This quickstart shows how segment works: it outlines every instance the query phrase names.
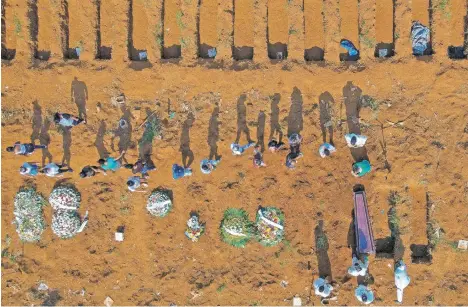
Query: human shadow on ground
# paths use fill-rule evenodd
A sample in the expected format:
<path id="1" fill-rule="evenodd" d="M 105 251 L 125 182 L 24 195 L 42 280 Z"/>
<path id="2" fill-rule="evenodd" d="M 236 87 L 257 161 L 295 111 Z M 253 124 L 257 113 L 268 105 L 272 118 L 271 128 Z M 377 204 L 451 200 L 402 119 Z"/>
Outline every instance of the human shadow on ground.
<path id="1" fill-rule="evenodd" d="M 139 143 L 139 158 L 143 161 L 151 161 L 150 156 L 152 155 L 153 141 L 156 136 L 161 136 L 161 123 L 159 117 L 156 113 L 149 108 L 145 109 L 146 114 L 146 118 L 144 122 L 144 130 L 142 136 L 139 140 L 138 145 Z"/>
<path id="2" fill-rule="evenodd" d="M 71 167 L 71 150 L 72 140 L 71 129 L 67 128 L 61 128 L 61 131 L 63 139 L 63 155 L 61 164 L 64 165 L 68 165 L 66 166 Z"/>
<path id="3" fill-rule="evenodd" d="M 348 81 L 346 85 L 343 88 L 343 94 L 346 111 L 348 129 L 350 134 L 353 133 L 359 135 L 361 134 L 360 119 L 359 115 L 361 108 L 361 101 L 362 91 L 358 86 L 353 85 L 352 81 Z M 365 160 L 369 160 L 366 148 L 365 146 L 358 148 L 349 148 L 354 160 L 357 162 Z"/>
<path id="4" fill-rule="evenodd" d="M 118 145 L 118 150 L 119 154 L 123 152 L 128 150 L 131 146 L 132 134 L 132 125 L 131 121 L 133 117 L 129 108 L 122 105 L 121 110 L 123 114 L 118 123 L 118 126 L 113 135 L 111 141 L 111 149 L 115 152 L 114 142 L 115 138 L 119 138 Z M 124 155 L 122 158 L 125 164 L 129 164 Z"/>
<path id="5" fill-rule="evenodd" d="M 270 135 L 269 140 L 272 140 L 276 132 L 277 134 L 278 132 L 279 138 L 278 142 L 282 141 L 283 134 L 281 126 L 279 120 L 279 112 L 280 114 L 279 104 L 281 97 L 282 96 L 278 93 L 273 94 L 275 95 L 270 96 L 271 105 L 270 124 Z"/>
<path id="6" fill-rule="evenodd" d="M 242 131 L 246 134 L 247 142 L 253 142 L 250 136 L 250 131 L 247 125 L 247 109 L 245 103 L 245 102 L 247 98 L 245 94 L 243 94 L 238 98 L 237 107 L 237 134 L 236 138 L 235 143 L 239 143 Z"/>
<path id="7" fill-rule="evenodd" d="M 107 128 L 106 122 L 103 120 L 101 120 L 96 136 L 96 138 L 94 144 L 98 152 L 100 159 L 105 159 L 109 156 L 109 152 L 106 147 L 104 142 L 104 138 Z"/>
<path id="8" fill-rule="evenodd" d="M 209 122 L 208 139 L 207 139 L 210 150 L 209 158 L 210 160 L 214 159 L 217 160 L 221 158 L 218 154 L 218 148 L 217 143 L 219 139 L 219 127 L 221 123 L 220 123 L 218 119 L 219 117 L 219 106 L 220 105 L 216 104 L 215 108 L 214 108 Z"/>
<path id="9" fill-rule="evenodd" d="M 194 155 L 190 147 L 190 130 L 193 125 L 193 123 L 195 119 L 193 114 L 189 113 L 187 118 L 184 122 L 182 127 L 182 131 L 180 141 L 180 149 L 179 149 L 182 154 L 182 162 L 185 168 L 190 167 L 194 159 Z"/>
<path id="10" fill-rule="evenodd" d="M 42 166 L 45 166 L 46 159 L 48 159 L 48 163 L 52 163 L 53 157 L 49 150 L 49 146 L 51 141 L 51 138 L 49 134 L 49 130 L 51 125 L 51 121 L 47 118 L 45 118 L 44 122 L 42 125 L 40 133 L 39 138 L 40 145 L 46 145 L 47 147 L 42 149 Z"/>
<path id="11" fill-rule="evenodd" d="M 314 232 L 315 240 L 315 247 L 317 258 L 318 267 L 319 275 L 322 279 L 328 277 L 332 280 L 332 276 L 331 263 L 328 254 L 329 245 L 327 236 L 323 229 L 323 220 L 319 220 L 318 224 L 315 228 Z"/>
<path id="12" fill-rule="evenodd" d="M 81 81 L 79 81 L 77 77 L 75 77 L 71 84 L 71 98 L 73 102 L 77 105 L 78 111 L 79 112 L 78 117 L 83 119 L 87 122 L 86 103 L 88 99 L 88 90 L 85 82 Z"/>
<path id="13" fill-rule="evenodd" d="M 319 96 L 320 116 L 320 125 L 322 133 L 323 143 L 327 142 L 327 131 L 328 129 L 329 143 L 333 145 L 333 124 L 332 119 L 334 100 L 331 94 L 328 91 L 323 93 Z"/>
<path id="14" fill-rule="evenodd" d="M 291 102 L 290 111 L 288 115 L 288 137 L 295 133 L 300 134 L 303 128 L 303 100 L 301 91 L 295 86 L 291 95 Z"/>
<path id="15" fill-rule="evenodd" d="M 40 134 L 42 127 L 42 120 L 43 122 L 42 114 L 42 109 L 37 100 L 36 99 L 33 103 L 33 109 L 32 128 L 31 139 L 31 143 L 35 143 L 36 139 L 40 139 Z"/>
<path id="16" fill-rule="evenodd" d="M 261 149 L 261 152 L 264 152 L 265 148 L 265 136 L 264 138 L 265 130 L 266 116 L 264 112 L 265 111 L 260 111 L 258 115 L 258 117 L 257 124 L 258 122 L 257 129 L 257 145 L 259 145 Z"/>

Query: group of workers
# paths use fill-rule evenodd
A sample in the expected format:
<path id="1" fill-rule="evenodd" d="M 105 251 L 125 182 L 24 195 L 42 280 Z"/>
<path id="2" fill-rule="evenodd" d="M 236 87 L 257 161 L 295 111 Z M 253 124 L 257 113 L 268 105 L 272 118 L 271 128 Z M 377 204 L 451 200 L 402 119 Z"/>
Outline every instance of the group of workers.
<path id="1" fill-rule="evenodd" d="M 396 262 L 394 269 L 395 284 L 397 289 L 397 301 L 402 304 L 403 298 L 403 292 L 410 282 L 410 278 L 408 275 L 407 268 L 403 261 L 401 260 Z M 359 259 L 357 255 L 353 255 L 352 260 L 352 264 L 348 270 L 348 274 L 355 277 L 365 277 L 368 273 L 369 262 L 367 256 L 363 255 Z M 320 277 L 314 281 L 313 285 L 314 285 L 315 294 L 322 297 L 324 299 L 329 299 L 334 289 L 327 276 L 324 278 Z M 365 304 L 371 304 L 374 300 L 374 294 L 370 287 L 363 282 L 360 283 L 358 279 L 358 285 L 355 291 L 355 296 L 358 301 Z"/>

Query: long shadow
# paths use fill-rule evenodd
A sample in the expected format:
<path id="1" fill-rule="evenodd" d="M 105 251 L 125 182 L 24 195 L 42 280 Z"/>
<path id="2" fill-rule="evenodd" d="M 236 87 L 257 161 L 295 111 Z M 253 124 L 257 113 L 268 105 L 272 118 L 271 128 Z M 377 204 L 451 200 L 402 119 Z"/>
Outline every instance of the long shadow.
<path id="1" fill-rule="evenodd" d="M 184 121 L 180 140 L 180 150 L 182 154 L 182 162 L 185 168 L 186 167 L 190 167 L 194 159 L 194 155 L 190 147 L 190 130 L 192 126 L 195 119 L 192 113 L 189 113 L 188 118 Z"/>
<path id="2" fill-rule="evenodd" d="M 31 141 L 33 144 L 36 140 L 40 138 L 40 135 L 42 127 L 42 120 L 43 122 L 42 115 L 42 109 L 37 100 L 33 102 L 33 111 L 32 126 Z"/>
<path id="3" fill-rule="evenodd" d="M 41 145 L 44 145 L 49 146 L 51 141 L 51 138 L 49 134 L 49 130 L 51 125 L 51 122 L 46 118 L 42 126 L 39 137 L 39 141 Z M 45 162 L 47 158 L 48 159 L 48 163 L 52 163 L 53 157 L 49 150 L 48 146 L 47 148 L 42 149 L 42 166 L 45 166 Z"/>
<path id="4" fill-rule="evenodd" d="M 283 134 L 281 126 L 279 120 L 279 114 L 280 110 L 279 107 L 279 103 L 281 99 L 281 95 L 279 93 L 275 93 L 274 95 L 270 97 L 271 105 L 270 103 L 271 108 L 270 121 L 270 135 L 269 140 L 273 139 L 275 133 L 278 133 L 279 137 L 279 142 L 283 141 L 282 140 Z"/>
<path id="5" fill-rule="evenodd" d="M 333 135 L 332 112 L 332 108 L 334 104 L 334 100 L 331 94 L 328 91 L 323 93 L 319 96 L 320 116 L 320 125 L 322 133 L 323 142 L 326 142 L 327 130 L 329 135 L 329 143 L 333 145 Z"/>
<path id="6" fill-rule="evenodd" d="M 291 95 L 291 102 L 290 111 L 288 117 L 288 137 L 295 133 L 300 134 L 303 128 L 303 100 L 301 91 L 295 86 Z"/>
<path id="7" fill-rule="evenodd" d="M 357 249 L 355 233 L 355 226 L 354 209 L 352 209 L 351 212 L 351 218 L 352 218 L 350 223 L 347 238 L 347 243 L 349 249 L 350 247 L 351 251 L 351 256 L 357 254 Z"/>
<path id="8" fill-rule="evenodd" d="M 210 122 L 209 121 L 208 140 L 207 139 L 210 149 L 209 159 L 219 159 L 220 157 L 218 154 L 218 148 L 217 143 L 219 139 L 219 129 L 220 123 L 218 119 L 219 115 L 219 107 L 216 103 L 216 105 L 211 115 Z"/>
<path id="9" fill-rule="evenodd" d="M 261 148 L 261 152 L 264 152 L 265 148 L 265 136 L 264 138 L 265 130 L 266 116 L 264 112 L 265 111 L 260 111 L 258 115 L 257 136 L 257 146 L 258 144 Z"/>
<path id="10" fill-rule="evenodd" d="M 129 108 L 122 106 L 121 110 L 123 114 L 119 121 L 117 129 L 115 131 L 113 136 L 111 140 L 111 149 L 115 152 L 114 143 L 114 138 L 119 137 L 118 148 L 119 153 L 126 151 L 130 148 L 131 144 L 132 134 L 132 127 L 131 120 L 133 117 Z M 129 163 L 123 155 L 123 160 L 125 163 Z"/>
<path id="11" fill-rule="evenodd" d="M 63 145 L 63 156 L 61 164 L 64 165 L 71 167 L 71 148 L 72 142 L 71 129 L 64 128 L 62 129 Z"/>
<path id="12" fill-rule="evenodd" d="M 98 152 L 100 158 L 104 159 L 108 157 L 109 153 L 105 146 L 104 139 L 105 134 L 107 129 L 105 120 L 101 120 L 96 136 L 96 138 L 94 144 Z"/>
<path id="13" fill-rule="evenodd" d="M 245 94 L 243 94 L 238 98 L 237 107 L 237 134 L 235 143 L 239 143 L 242 131 L 243 132 L 244 132 L 246 136 L 248 142 L 252 142 L 252 140 L 250 136 L 250 131 L 247 125 L 247 109 L 245 103 L 245 102 L 247 98 Z"/>
<path id="14" fill-rule="evenodd" d="M 322 279 L 328 277 L 332 280 L 332 276 L 331 263 L 328 254 L 329 245 L 327 236 L 323 229 L 323 220 L 319 220 L 318 224 L 314 231 L 315 241 L 315 245 L 317 258 L 319 275 Z"/>
<path id="15" fill-rule="evenodd" d="M 88 99 L 88 90 L 85 82 L 81 81 L 79 81 L 77 77 L 75 77 L 71 84 L 71 98 L 73 102 L 77 105 L 78 111 L 78 118 L 82 118 L 86 121 L 87 120 L 86 107 L 86 103 Z"/>
<path id="16" fill-rule="evenodd" d="M 352 81 L 348 81 L 346 85 L 344 86 L 343 91 L 344 102 L 346 109 L 347 122 L 349 133 L 361 134 L 360 122 L 359 121 L 359 116 L 361 108 L 361 101 L 362 91 L 358 86 L 353 85 Z M 369 160 L 366 147 L 357 148 L 350 148 L 350 151 L 355 161 Z"/>
<path id="17" fill-rule="evenodd" d="M 152 150 L 154 138 L 160 133 L 160 124 L 159 118 L 150 108 L 146 108 L 145 113 L 146 111 L 146 118 L 145 129 L 139 142 L 139 156 L 141 160 L 146 162 L 151 161 L 150 157 L 152 154 Z"/>

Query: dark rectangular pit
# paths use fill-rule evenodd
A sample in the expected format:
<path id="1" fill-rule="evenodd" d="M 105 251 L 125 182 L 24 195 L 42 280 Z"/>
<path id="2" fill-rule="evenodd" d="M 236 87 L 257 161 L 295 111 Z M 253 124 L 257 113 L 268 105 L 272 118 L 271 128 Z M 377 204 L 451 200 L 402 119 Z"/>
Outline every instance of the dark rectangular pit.
<path id="1" fill-rule="evenodd" d="M 378 43 L 376 46 L 375 50 L 374 55 L 376 58 L 386 58 L 394 56 L 395 52 L 395 44 L 393 43 Z"/>
<path id="2" fill-rule="evenodd" d="M 171 45 L 173 46 L 163 48 L 163 59 L 176 59 L 181 57 L 181 46 L 179 45 Z"/>
<path id="3" fill-rule="evenodd" d="M 307 61 L 323 61 L 324 59 L 324 52 L 323 48 L 317 47 L 311 47 L 313 48 L 306 49 L 304 55 L 304 59 Z"/>
<path id="4" fill-rule="evenodd" d="M 240 47 L 233 47 L 233 57 L 236 61 L 247 60 L 252 60 L 254 55 L 254 51 L 253 47 L 247 46 L 244 46 Z"/>
<path id="5" fill-rule="evenodd" d="M 209 54 L 209 50 L 213 49 L 215 47 L 205 44 L 200 44 L 199 47 L 199 57 L 205 59 L 215 59 L 216 55 L 210 57 Z"/>
<path id="6" fill-rule="evenodd" d="M 287 44 L 277 42 L 277 43 L 272 44 L 268 43 L 268 55 L 271 60 L 280 60 L 287 59 Z"/>

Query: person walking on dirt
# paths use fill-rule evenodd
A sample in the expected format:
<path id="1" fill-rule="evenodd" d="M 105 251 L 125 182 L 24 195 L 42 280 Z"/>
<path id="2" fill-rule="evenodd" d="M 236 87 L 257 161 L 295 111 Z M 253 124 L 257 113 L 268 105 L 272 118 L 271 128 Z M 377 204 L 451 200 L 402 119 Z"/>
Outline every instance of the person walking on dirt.
<path id="1" fill-rule="evenodd" d="M 394 275 L 395 275 L 395 284 L 397 288 L 397 298 L 398 302 L 402 303 L 403 299 L 403 290 L 408 286 L 410 282 L 410 278 L 408 275 L 406 266 L 402 260 L 401 260 L 396 263 Z"/>
<path id="2" fill-rule="evenodd" d="M 63 167 L 66 165 L 62 165 L 54 163 L 48 163 L 40 172 L 42 173 L 49 177 L 53 177 L 60 176 L 58 177 L 64 176 L 61 174 L 68 172 L 73 172 L 73 171 L 70 167 L 66 168 Z"/>
<path id="3" fill-rule="evenodd" d="M 235 155 L 242 155 L 245 150 L 249 148 L 254 146 L 255 144 L 254 142 L 250 142 L 246 145 L 242 146 L 236 143 L 232 143 L 231 146 L 231 150 L 234 156 Z"/>
<path id="4" fill-rule="evenodd" d="M 34 162 L 26 162 L 20 167 L 19 171 L 21 175 L 23 175 L 33 177 L 39 174 L 39 168 L 38 163 Z"/>
<path id="5" fill-rule="evenodd" d="M 265 167 L 267 166 L 265 162 L 263 160 L 263 155 L 261 151 L 261 147 L 258 145 L 256 145 L 254 150 L 254 154 L 253 161 L 254 167 L 260 168 L 261 167 Z"/>
<path id="6" fill-rule="evenodd" d="M 322 158 L 324 158 L 329 157 L 332 153 L 336 152 L 336 148 L 332 145 L 329 143 L 323 143 L 319 148 L 319 153 Z"/>
<path id="7" fill-rule="evenodd" d="M 133 176 L 128 178 L 127 185 L 128 189 L 132 192 L 145 192 L 145 190 L 137 190 L 141 187 L 140 186 L 144 187 L 148 187 L 147 180 L 138 176 Z"/>
<path id="8" fill-rule="evenodd" d="M 290 136 L 288 140 L 290 147 L 290 153 L 287 155 L 286 160 L 286 166 L 290 169 L 294 169 L 297 163 L 299 158 L 303 156 L 302 152 L 300 151 L 300 147 L 302 140 L 301 136 L 299 134 L 295 133 Z"/>
<path id="9" fill-rule="evenodd" d="M 359 285 L 356 289 L 355 291 L 355 295 L 358 300 L 363 303 L 367 305 L 367 304 L 371 304 L 374 300 L 374 295 L 372 291 L 370 289 L 363 285 Z"/>
<path id="10" fill-rule="evenodd" d="M 285 144 L 283 142 L 279 142 L 274 139 L 271 139 L 268 144 L 268 148 L 270 152 L 275 153 L 283 149 Z"/>
<path id="11" fill-rule="evenodd" d="M 144 178 L 148 178 L 149 176 L 148 172 L 156 169 L 156 167 L 151 159 L 150 160 L 149 158 L 145 160 L 139 159 L 133 164 L 128 164 L 124 167 L 131 169 L 133 174 L 141 173 L 143 179 Z"/>
<path id="12" fill-rule="evenodd" d="M 367 256 L 364 256 L 364 262 L 359 259 L 358 259 L 356 255 L 353 255 L 352 260 L 352 266 L 348 268 L 348 273 L 353 276 L 365 276 L 369 265 L 368 258 Z"/>
<path id="13" fill-rule="evenodd" d="M 213 160 L 205 159 L 201 161 L 200 167 L 203 174 L 209 174 L 214 170 L 215 170 L 217 166 L 220 162 L 220 160 Z"/>
<path id="14" fill-rule="evenodd" d="M 122 165 L 121 161 L 125 152 L 126 151 L 122 151 L 122 153 L 116 158 L 109 157 L 106 159 L 99 159 L 98 162 L 103 170 L 106 171 L 110 170 L 114 172 L 118 170 Z"/>
<path id="15" fill-rule="evenodd" d="M 364 146 L 367 140 L 367 137 L 363 135 L 359 135 L 352 133 L 351 134 L 347 134 L 345 135 L 345 139 L 347 143 L 348 147 L 353 148 L 359 148 Z"/>
<path id="16" fill-rule="evenodd" d="M 357 162 L 353 164 L 352 169 L 352 174 L 356 177 L 361 177 L 370 172 L 371 170 L 371 165 L 369 161 L 367 160 L 362 160 L 364 161 Z"/>
<path id="17" fill-rule="evenodd" d="M 54 121 L 56 124 L 66 128 L 71 128 L 81 123 L 86 123 L 86 121 L 85 120 L 75 116 L 65 113 L 61 113 L 57 112 L 54 116 Z"/>
<path id="18" fill-rule="evenodd" d="M 16 154 L 17 155 L 22 155 L 27 156 L 32 154 L 35 150 L 36 149 L 43 149 L 48 147 L 45 145 L 36 145 L 32 143 L 21 144 L 19 141 L 12 146 L 7 147 L 6 150 L 8 152 L 12 152 Z"/>
<path id="19" fill-rule="evenodd" d="M 173 179 L 177 180 L 183 177 L 190 176 L 192 175 L 192 169 L 187 167 L 188 168 L 184 168 L 184 167 L 177 164 L 173 164 L 172 169 Z"/>
<path id="20" fill-rule="evenodd" d="M 327 280 L 323 278 L 319 278 L 315 280 L 314 283 L 315 294 L 324 298 L 329 297 L 333 289 L 333 288 Z"/>
<path id="21" fill-rule="evenodd" d="M 86 178 L 95 176 L 98 173 L 102 173 L 103 175 L 107 175 L 106 171 L 101 168 L 102 167 L 94 166 L 85 166 L 80 173 L 80 177 L 82 178 Z"/>

